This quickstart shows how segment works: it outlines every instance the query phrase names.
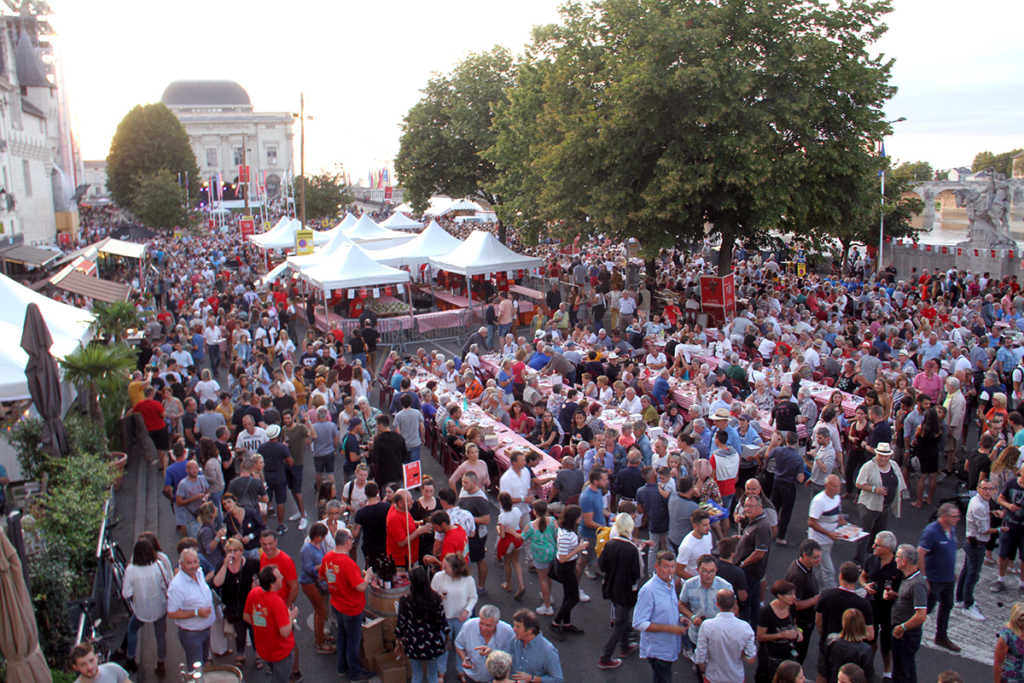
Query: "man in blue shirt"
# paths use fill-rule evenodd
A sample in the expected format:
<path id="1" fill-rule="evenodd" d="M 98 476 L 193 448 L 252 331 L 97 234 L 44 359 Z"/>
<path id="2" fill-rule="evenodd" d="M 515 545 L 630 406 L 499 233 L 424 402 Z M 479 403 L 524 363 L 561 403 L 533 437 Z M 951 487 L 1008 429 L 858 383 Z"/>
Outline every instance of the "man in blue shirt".
<path id="1" fill-rule="evenodd" d="M 680 614 L 674 586 L 676 561 L 674 552 L 664 549 L 656 555 L 655 574 L 639 591 L 632 621 L 633 628 L 640 632 L 640 656 L 648 660 L 653 672 L 652 683 L 670 683 L 672 663 L 677 660 L 681 647 L 681 638 L 690 626 L 690 621 Z"/>
<path id="2" fill-rule="evenodd" d="M 582 518 L 578 530 L 581 540 L 589 541 L 591 548 L 595 548 L 597 531 L 600 527 L 609 526 L 604 511 L 604 494 L 608 489 L 609 483 L 608 472 L 602 469 L 592 469 L 588 477 L 588 485 L 579 496 L 579 505 L 582 510 Z M 595 579 L 597 574 L 591 565 L 596 563 L 596 553 L 579 554 L 578 565 L 585 565 L 585 572 L 588 578 Z M 585 593 L 580 589 L 580 601 L 589 601 L 589 597 L 584 598 Z"/>
<path id="3" fill-rule="evenodd" d="M 515 637 L 511 644 L 512 668 L 513 674 L 524 674 L 528 677 L 515 679 L 524 683 L 563 683 L 563 675 L 558 653 L 552 644 L 541 633 L 539 620 L 534 613 L 526 609 L 521 609 L 513 615 L 512 626 Z"/>
<path id="4" fill-rule="evenodd" d="M 928 597 L 927 610 L 930 615 L 937 602 L 939 607 L 936 629 L 935 643 L 954 652 L 960 652 L 961 648 L 950 641 L 947 633 L 950 614 L 954 605 L 955 569 L 958 542 L 956 528 L 961 516 L 959 509 L 954 503 L 945 503 L 939 507 L 937 521 L 926 526 L 920 540 L 918 550 L 919 556 L 918 569 L 928 582 Z"/>
<path id="5" fill-rule="evenodd" d="M 665 545 L 664 541 L 669 529 L 668 502 L 668 496 L 664 495 L 658 480 L 658 475 L 654 468 L 648 466 L 641 470 L 646 484 L 638 490 L 636 495 L 637 501 L 642 507 L 642 512 L 647 516 L 650 539 L 653 543 L 649 551 L 647 564 L 649 568 L 655 565 L 656 555 Z"/>
<path id="6" fill-rule="evenodd" d="M 647 433 L 647 425 L 642 419 L 634 422 L 633 427 L 635 436 L 635 440 L 631 448 L 639 450 L 642 456 L 642 462 L 644 466 L 652 465 L 653 457 L 653 448 Z"/>
<path id="7" fill-rule="evenodd" d="M 541 344 L 527 363 L 528 367 L 538 371 L 542 370 L 548 363 L 551 359 L 552 355 L 550 353 L 546 353 L 547 349 L 545 345 Z"/>
<path id="8" fill-rule="evenodd" d="M 656 407 L 665 407 L 667 404 L 666 399 L 671 393 L 671 386 L 668 380 L 670 374 L 668 368 L 663 368 L 658 376 L 655 380 L 652 390 L 653 401 Z"/>

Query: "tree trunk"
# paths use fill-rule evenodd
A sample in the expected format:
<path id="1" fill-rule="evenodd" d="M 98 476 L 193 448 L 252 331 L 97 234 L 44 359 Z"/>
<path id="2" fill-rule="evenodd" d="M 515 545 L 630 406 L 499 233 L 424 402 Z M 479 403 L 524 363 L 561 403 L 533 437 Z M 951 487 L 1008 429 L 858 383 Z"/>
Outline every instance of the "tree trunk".
<path id="1" fill-rule="evenodd" d="M 849 240 L 839 239 L 842 247 L 841 258 L 841 273 L 845 275 L 848 271 L 848 257 L 849 251 L 853 243 Z"/>
<path id="2" fill-rule="evenodd" d="M 502 245 L 507 245 L 507 231 L 506 226 L 502 220 L 498 217 L 497 227 L 498 225 L 498 238 Z"/>
<path id="3" fill-rule="evenodd" d="M 721 231 L 722 239 L 719 256 L 718 271 L 719 276 L 724 276 L 728 274 L 733 270 L 731 265 L 735 242 L 735 233 L 731 227 Z"/>
<path id="4" fill-rule="evenodd" d="M 646 258 L 645 263 L 646 274 L 648 278 L 653 279 L 657 279 L 657 264 L 655 258 Z"/>

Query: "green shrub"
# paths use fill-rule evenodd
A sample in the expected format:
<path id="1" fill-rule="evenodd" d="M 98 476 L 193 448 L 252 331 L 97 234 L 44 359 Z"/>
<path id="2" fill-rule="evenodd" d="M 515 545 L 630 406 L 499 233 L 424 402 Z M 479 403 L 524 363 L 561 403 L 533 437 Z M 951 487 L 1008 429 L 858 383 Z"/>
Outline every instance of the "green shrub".
<path id="1" fill-rule="evenodd" d="M 64 422 L 67 431 L 72 453 L 77 454 L 89 453 L 93 454 L 104 455 L 108 452 L 108 441 L 104 425 L 95 423 L 85 415 L 72 411 L 66 415 Z"/>
<path id="2" fill-rule="evenodd" d="M 49 543 L 46 549 L 29 557 L 29 564 L 31 579 L 31 592 L 34 605 L 41 648 L 57 680 L 57 670 L 65 670 L 67 653 L 73 643 L 74 633 L 68 619 L 66 603 L 92 591 L 83 572 L 76 572 L 68 562 L 68 547 L 58 538 Z"/>
<path id="3" fill-rule="evenodd" d="M 3 435 L 16 451 L 19 464 L 26 480 L 33 481 L 40 481 L 44 472 L 51 471 L 51 455 L 42 448 L 42 437 L 43 421 L 37 417 L 19 421 L 8 431 Z"/>

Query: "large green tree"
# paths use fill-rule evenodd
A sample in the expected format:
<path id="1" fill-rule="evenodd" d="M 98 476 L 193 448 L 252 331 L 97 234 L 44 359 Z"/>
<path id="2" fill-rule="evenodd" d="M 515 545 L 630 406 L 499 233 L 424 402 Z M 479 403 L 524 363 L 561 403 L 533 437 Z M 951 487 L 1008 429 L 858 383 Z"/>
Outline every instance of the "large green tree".
<path id="1" fill-rule="evenodd" d="M 331 170 L 326 169 L 305 178 L 305 197 L 306 215 L 308 219 L 316 219 L 326 223 L 332 221 L 338 217 L 343 207 L 354 201 L 356 197 L 347 191 L 347 187 L 342 166 L 338 164 Z M 301 177 L 297 177 L 293 182 L 294 197 L 298 200 L 300 196 L 300 187 Z"/>
<path id="2" fill-rule="evenodd" d="M 177 179 L 169 170 L 160 169 L 146 175 L 140 176 L 135 189 L 132 210 L 138 220 L 149 227 L 165 230 L 171 230 L 176 227 L 187 227 L 191 221 L 185 188 L 179 185 Z"/>
<path id="3" fill-rule="evenodd" d="M 934 172 L 930 163 L 926 161 L 916 161 L 914 162 L 903 162 L 892 170 L 891 177 L 903 177 L 918 181 L 928 181 L 934 179 Z"/>
<path id="4" fill-rule="evenodd" d="M 183 178 L 188 174 L 189 181 L 190 201 L 197 199 L 200 184 L 199 169 L 185 129 L 175 115 L 162 103 L 135 106 L 120 122 L 111 143 L 110 151 L 107 157 L 107 186 L 114 201 L 120 206 L 133 212 L 137 211 L 140 192 L 140 184 L 144 178 L 159 170 L 168 171 L 176 180 L 179 175 Z"/>
<path id="5" fill-rule="evenodd" d="M 564 235 L 602 233 L 619 239 L 638 237 L 647 255 L 704 236 L 707 227 L 722 238 L 720 270 L 728 270 L 737 237 L 754 246 L 769 241 L 772 231 L 800 235 L 819 230 L 835 191 L 828 179 L 864 174 L 871 165 L 870 141 L 889 131 L 881 107 L 892 94 L 889 59 L 871 56 L 869 46 L 885 31 L 881 19 L 891 8 L 887 0 L 836 4 L 813 0 L 606 0 L 592 4 L 569 3 L 562 9 L 562 24 L 537 30 L 529 55 L 541 64 L 522 70 L 496 123 L 499 139 L 489 154 L 502 174 L 496 184 L 504 199 L 535 215 L 504 216 L 519 223 L 545 221 Z"/>
<path id="6" fill-rule="evenodd" d="M 425 209 L 431 195 L 440 193 L 455 197 L 480 198 L 497 207 L 502 201 L 500 194 L 490 189 L 496 175 L 494 163 L 480 154 L 495 143 L 495 132 L 492 125 L 495 106 L 504 101 L 506 91 L 512 81 L 514 64 L 511 54 L 504 47 L 496 46 L 489 51 L 470 54 L 447 75 L 434 74 L 423 91 L 424 96 L 403 119 L 400 149 L 395 161 L 395 168 L 408 200 L 417 211 Z M 500 238 L 504 241 L 504 230 L 499 223 Z"/>
<path id="7" fill-rule="evenodd" d="M 976 155 L 972 164 L 972 171 L 976 172 L 984 170 L 990 167 L 994 167 L 996 172 L 1004 174 L 1008 178 L 1012 176 L 1012 158 L 1023 150 L 1018 148 L 999 154 L 995 154 L 989 151 L 981 152 Z"/>

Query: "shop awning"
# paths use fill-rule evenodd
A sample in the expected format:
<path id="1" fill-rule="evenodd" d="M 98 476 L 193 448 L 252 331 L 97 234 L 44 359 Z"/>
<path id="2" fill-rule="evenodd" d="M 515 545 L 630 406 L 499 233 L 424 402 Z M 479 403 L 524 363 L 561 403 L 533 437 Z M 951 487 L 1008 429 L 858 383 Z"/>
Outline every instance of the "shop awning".
<path id="1" fill-rule="evenodd" d="M 50 264 L 60 258 L 61 254 L 53 251 L 25 245 L 17 245 L 0 252 L 0 259 L 10 263 L 16 263 L 36 267 L 42 267 Z"/>
<path id="2" fill-rule="evenodd" d="M 87 275 L 70 267 L 68 267 L 50 279 L 50 283 L 61 290 L 91 298 L 99 301 L 108 302 L 123 301 L 127 300 L 131 291 L 131 286 Z"/>

